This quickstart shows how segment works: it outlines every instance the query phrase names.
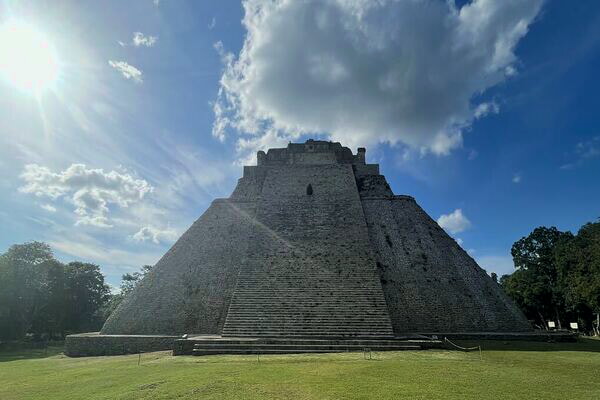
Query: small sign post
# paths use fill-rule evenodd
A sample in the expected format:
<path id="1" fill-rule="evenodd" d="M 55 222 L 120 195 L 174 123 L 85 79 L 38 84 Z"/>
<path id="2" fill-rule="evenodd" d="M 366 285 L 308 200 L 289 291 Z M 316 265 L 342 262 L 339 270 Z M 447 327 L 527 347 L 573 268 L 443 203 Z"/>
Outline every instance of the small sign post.
<path id="1" fill-rule="evenodd" d="M 578 323 L 576 322 L 571 322 L 570 324 L 570 328 L 575 331 L 578 331 Z"/>

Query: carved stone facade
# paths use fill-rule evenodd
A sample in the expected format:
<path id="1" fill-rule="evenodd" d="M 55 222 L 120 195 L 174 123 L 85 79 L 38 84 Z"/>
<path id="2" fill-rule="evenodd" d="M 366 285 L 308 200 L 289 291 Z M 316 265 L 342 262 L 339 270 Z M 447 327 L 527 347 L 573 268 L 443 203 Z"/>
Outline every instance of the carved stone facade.
<path id="1" fill-rule="evenodd" d="M 310 140 L 304 143 L 257 153 L 257 166 L 247 166 L 230 198 L 216 200 L 161 259 L 153 270 L 111 316 L 102 329 L 102 334 L 221 334 L 225 336 L 347 336 L 388 337 L 405 333 L 430 332 L 518 332 L 532 329 L 524 316 L 468 254 L 421 209 L 412 197 L 394 195 L 377 165 L 365 163 L 365 150 L 361 147 L 356 154 L 339 143 Z"/>

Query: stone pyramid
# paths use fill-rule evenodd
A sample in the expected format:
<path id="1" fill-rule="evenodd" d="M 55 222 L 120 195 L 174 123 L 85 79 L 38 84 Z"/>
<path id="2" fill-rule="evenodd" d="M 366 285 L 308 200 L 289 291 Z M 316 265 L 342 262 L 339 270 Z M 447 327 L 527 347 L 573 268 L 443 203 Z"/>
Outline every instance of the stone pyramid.
<path id="1" fill-rule="evenodd" d="M 365 148 L 359 148 L 356 155 L 339 143 L 309 140 L 300 144 L 290 144 L 285 148 L 257 152 L 257 166 L 247 166 L 232 195 L 227 199 L 217 199 L 181 237 L 110 317 L 102 329 L 101 334 L 153 334 L 176 335 L 187 333 L 229 336 L 274 337 L 389 337 L 406 333 L 465 332 L 516 332 L 532 330 L 525 317 L 476 263 L 410 196 L 393 194 L 377 164 L 365 164 Z"/>

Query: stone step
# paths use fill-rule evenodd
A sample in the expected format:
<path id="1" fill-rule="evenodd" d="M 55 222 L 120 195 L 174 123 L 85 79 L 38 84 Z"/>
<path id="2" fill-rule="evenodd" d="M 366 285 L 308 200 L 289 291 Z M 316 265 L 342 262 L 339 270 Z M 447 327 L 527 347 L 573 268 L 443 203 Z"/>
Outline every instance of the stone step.
<path id="1" fill-rule="evenodd" d="M 193 343 L 193 346 L 208 346 L 226 344 L 242 345 L 257 344 L 266 344 L 307 345 L 351 345 L 355 346 L 394 345 L 415 344 L 430 343 L 432 340 L 420 339 L 393 339 L 389 338 L 385 339 L 363 338 L 329 338 L 325 339 L 313 338 L 308 339 L 288 338 L 244 338 L 221 337 L 217 338 L 198 339 L 194 338 L 185 340 Z"/>
<path id="2" fill-rule="evenodd" d="M 257 298 L 252 298 L 254 299 L 240 297 L 231 301 L 231 304 L 247 305 L 272 304 L 274 305 L 281 304 L 288 306 L 294 304 L 311 306 L 316 305 L 342 306 L 353 305 L 368 307 L 368 306 L 377 307 L 385 305 L 383 302 L 375 301 L 358 301 L 355 299 L 347 301 L 342 301 L 325 298 L 316 299 L 296 298 L 298 299 L 284 297 L 278 298 L 265 298 L 261 299 Z"/>
<path id="3" fill-rule="evenodd" d="M 337 316 L 343 316 L 345 317 L 353 315 L 359 317 L 368 316 L 389 315 L 380 309 L 373 307 L 359 307 L 353 308 L 354 312 L 350 313 L 347 309 L 342 307 L 322 306 L 309 307 L 305 306 L 299 307 L 290 305 L 286 307 L 284 306 L 273 307 L 265 306 L 256 306 L 248 305 L 243 307 L 245 308 L 237 307 L 236 309 L 230 308 L 232 315 L 239 314 L 250 313 L 254 314 L 267 313 L 270 315 L 279 311 L 283 313 L 298 315 L 306 314 L 313 315 L 329 315 L 334 314 Z"/>
<path id="4" fill-rule="evenodd" d="M 322 334 L 326 336 L 338 335 L 343 336 L 374 336 L 386 336 L 393 335 L 393 331 L 385 328 L 377 328 L 355 327 L 344 329 L 336 329 L 324 328 L 316 326 L 308 328 L 302 329 L 291 327 L 281 328 L 283 327 L 273 327 L 266 326 L 262 327 L 239 327 L 227 329 L 223 329 L 222 335 L 227 336 L 234 336 L 238 334 L 246 336 L 253 335 L 262 336 L 273 333 L 279 336 L 290 334 L 291 335 L 297 334 L 318 335 Z"/>
<path id="5" fill-rule="evenodd" d="M 350 298 L 345 300 L 332 297 L 311 298 L 301 297 L 294 298 L 292 297 L 275 297 L 253 298 L 246 298 L 242 296 L 232 299 L 231 304 L 240 304 L 244 305 L 249 304 L 266 304 L 264 303 L 280 304 L 282 301 L 286 301 L 286 305 L 290 303 L 306 304 L 310 305 L 315 304 L 320 304 L 336 306 L 345 306 L 349 304 L 354 304 L 364 306 L 378 306 L 385 305 L 385 303 L 376 299 L 370 299 Z"/>
<path id="6" fill-rule="evenodd" d="M 270 315 L 274 315 L 279 312 L 281 314 L 297 316 L 305 315 L 328 315 L 329 313 L 350 318 L 353 314 L 348 313 L 348 311 L 342 308 L 324 307 L 293 307 L 291 306 L 287 308 L 283 307 L 270 307 L 266 306 L 260 307 L 252 307 L 248 306 L 243 308 L 243 310 L 235 310 L 231 315 L 242 314 L 248 314 L 259 315 L 263 314 Z M 385 316 L 386 314 L 379 310 L 374 308 L 372 309 L 355 307 L 354 311 L 356 312 L 357 317 L 370 316 Z"/>
<path id="7" fill-rule="evenodd" d="M 214 348 L 210 347 L 193 349 L 193 355 L 232 354 L 286 354 L 309 353 L 323 353 L 346 352 L 363 352 L 366 348 L 359 346 L 323 346 L 319 347 L 309 346 L 301 346 L 297 347 L 293 346 L 288 347 L 272 346 L 263 346 L 256 346 L 226 347 Z M 369 347 L 369 351 L 392 351 L 421 350 L 421 347 L 417 345 L 400 345 L 396 346 L 375 346 Z"/>
<path id="8" fill-rule="evenodd" d="M 303 289 L 310 290 L 314 292 L 318 290 L 335 291 L 352 291 L 359 292 L 376 288 L 376 286 L 340 284 L 338 285 L 332 282 L 329 283 L 305 281 L 301 282 L 291 281 L 280 282 L 274 281 L 268 281 L 270 282 L 262 281 L 264 282 L 248 284 L 240 283 L 239 288 L 246 290 L 256 290 L 269 289 L 275 287 L 281 290 L 288 290 Z"/>
<path id="9" fill-rule="evenodd" d="M 300 301 L 294 302 L 290 304 L 286 303 L 281 303 L 282 299 L 271 299 L 268 301 L 251 300 L 243 299 L 233 299 L 230 304 L 234 305 L 238 305 L 247 306 L 269 304 L 276 305 L 280 305 L 285 307 L 289 307 L 295 304 L 302 305 L 313 305 L 316 303 L 320 305 L 332 307 L 338 307 L 350 305 L 354 305 L 359 306 L 363 308 L 367 307 L 378 308 L 384 304 L 377 303 L 357 302 L 342 302 L 326 301 L 322 299 L 319 301 Z"/>
<path id="10" fill-rule="evenodd" d="M 373 315 L 368 318 L 364 318 L 361 316 L 340 316 L 330 317 L 324 313 L 319 315 L 315 314 L 312 315 L 307 313 L 302 314 L 300 313 L 291 314 L 287 313 L 273 314 L 266 312 L 267 313 L 244 314 L 238 314 L 228 315 L 226 320 L 235 320 L 239 322 L 260 322 L 271 321 L 283 323 L 294 323 L 298 321 L 301 323 L 308 323 L 313 322 L 318 323 L 327 321 L 338 324 L 353 323 L 388 323 L 389 319 L 384 315 Z"/>
<path id="11" fill-rule="evenodd" d="M 265 290 L 254 294 L 244 293 L 237 293 L 235 298 L 246 298 L 269 299 L 289 298 L 308 299 L 337 299 L 345 301 L 351 300 L 356 301 L 383 301 L 379 296 L 373 295 L 371 291 L 367 291 L 356 294 L 355 293 L 347 294 L 338 292 L 336 293 L 322 292 L 318 294 L 313 294 L 300 292 L 278 292 L 275 290 Z"/>
<path id="12" fill-rule="evenodd" d="M 282 333 L 278 332 L 262 332 L 260 333 L 235 332 L 231 333 L 223 333 L 222 337 L 234 337 L 257 338 L 291 338 L 302 339 L 325 338 L 340 338 L 352 339 L 357 337 L 379 339 L 389 339 L 393 338 L 393 334 L 387 333 L 356 334 L 346 333 L 338 333 L 316 332 L 310 333 L 286 332 Z"/>
<path id="13" fill-rule="evenodd" d="M 347 314 L 350 314 L 348 307 L 352 307 L 352 312 L 358 314 L 371 311 L 376 312 L 382 309 L 376 305 L 364 304 L 354 304 L 350 303 L 334 304 L 328 302 L 324 302 L 317 304 L 299 302 L 301 303 L 291 303 L 281 302 L 277 303 L 257 302 L 232 302 L 229 308 L 237 307 L 242 308 L 245 310 L 268 310 L 270 311 L 279 309 L 289 311 L 300 310 L 304 311 L 317 310 L 341 312 L 346 311 Z"/>
<path id="14" fill-rule="evenodd" d="M 255 276 L 250 279 L 240 276 L 239 283 L 241 285 L 254 285 L 271 284 L 275 282 L 284 284 L 289 283 L 302 283 L 321 284 L 324 286 L 328 286 L 334 284 L 341 279 L 343 280 L 339 283 L 344 287 L 353 288 L 376 287 L 376 284 L 366 280 L 376 278 L 376 275 L 363 276 L 351 275 L 346 275 L 342 276 L 338 275 L 332 276 L 317 276 L 291 277 L 284 274 L 271 273 L 259 276 Z"/>
<path id="15" fill-rule="evenodd" d="M 262 330 L 254 329 L 250 330 L 232 329 L 230 330 L 223 330 L 222 336 L 237 337 L 295 337 L 349 337 L 393 337 L 393 332 L 385 330 L 375 331 L 369 331 L 351 330 L 345 331 L 341 330 L 333 331 L 329 331 L 320 329 L 310 330 Z"/>
<path id="16" fill-rule="evenodd" d="M 305 323 L 288 324 L 274 321 L 265 321 L 247 322 L 235 321 L 237 327 L 249 328 L 253 326 L 261 327 L 268 326 L 286 328 L 297 328 L 308 327 L 312 328 L 317 327 L 324 327 L 322 328 L 330 327 L 338 329 L 348 329 L 351 327 L 360 327 L 370 329 L 375 329 L 381 327 L 388 327 L 384 320 L 375 324 L 368 322 L 345 323 L 343 324 L 334 322 L 322 321 L 308 321 Z M 225 328 L 229 328 L 227 325 Z"/>
<path id="17" fill-rule="evenodd" d="M 326 350 L 322 349 L 312 350 L 295 350 L 289 349 L 277 350 L 243 349 L 205 349 L 193 350 L 193 355 L 197 356 L 212 355 L 249 355 L 262 354 L 266 355 L 271 354 L 307 354 L 330 353 L 349 352 L 351 351 L 360 352 L 363 350 Z M 390 351 L 413 350 L 420 350 L 420 348 L 416 347 L 414 348 L 403 348 L 395 349 L 397 348 L 388 349 L 384 348 L 380 349 L 372 349 L 372 351 Z"/>
<path id="18" fill-rule="evenodd" d="M 224 327 L 222 332 L 243 331 L 254 331 L 258 332 L 265 331 L 274 331 L 283 332 L 281 331 L 316 332 L 320 331 L 327 332 L 354 332 L 358 334 L 362 332 L 369 334 L 375 332 L 390 332 L 393 330 L 382 326 L 376 327 L 361 325 L 355 325 L 340 327 L 323 327 L 317 324 L 305 326 L 273 326 L 266 324 L 259 326 L 238 326 Z"/>
<path id="19" fill-rule="evenodd" d="M 282 291 L 270 290 L 272 291 L 262 290 L 254 293 L 244 292 L 236 292 L 237 296 L 248 298 L 270 299 L 283 297 L 284 298 L 304 298 L 311 299 L 328 298 L 351 299 L 368 299 L 379 300 L 379 296 L 374 296 L 371 291 L 367 291 L 352 293 L 344 292 L 340 291 L 336 292 L 318 292 L 311 293 L 300 291 Z"/>
<path id="20" fill-rule="evenodd" d="M 387 320 L 383 319 L 376 321 L 360 321 L 356 320 L 352 321 L 327 320 L 323 319 L 310 319 L 298 321 L 290 320 L 281 320 L 268 319 L 240 320 L 233 318 L 228 318 L 228 322 L 234 321 L 240 324 L 262 325 L 266 324 L 277 325 L 295 325 L 299 326 L 314 325 L 319 325 L 323 326 L 327 325 L 338 326 L 359 325 L 372 326 L 388 326 Z"/>
<path id="21" fill-rule="evenodd" d="M 228 315 L 226 320 L 235 320 L 239 322 L 249 321 L 247 322 L 276 321 L 283 323 L 293 323 L 298 322 L 303 323 L 316 322 L 316 323 L 329 321 L 330 322 L 339 324 L 352 323 L 375 323 L 382 322 L 386 323 L 390 320 L 384 315 L 372 315 L 367 318 L 360 316 L 344 316 L 336 315 L 335 317 L 331 317 L 324 313 L 320 314 L 298 313 L 291 314 L 289 313 L 285 313 L 275 314 L 266 312 L 262 313 L 258 313 L 252 314 L 236 314 Z"/>
<path id="22" fill-rule="evenodd" d="M 194 344 L 194 349 L 207 348 L 242 348 L 251 346 L 255 348 L 271 349 L 317 349 L 321 348 L 330 349 L 340 348 L 344 349 L 353 348 L 378 347 L 415 347 L 420 348 L 419 344 L 396 343 L 389 341 L 385 344 L 378 341 L 372 341 L 367 345 L 356 343 L 307 343 L 308 341 L 296 341 L 299 343 L 278 343 L 268 342 L 270 343 L 254 342 L 234 343 L 226 341 L 216 342 L 217 341 L 210 343 L 198 343 Z"/>
<path id="23" fill-rule="evenodd" d="M 375 324 L 365 323 L 341 324 L 337 324 L 333 322 L 329 323 L 312 322 L 308 322 L 304 324 L 294 324 L 272 323 L 268 321 L 253 323 L 239 323 L 236 322 L 235 328 L 240 328 L 248 329 L 252 327 L 264 327 L 269 326 L 269 327 L 285 329 L 308 328 L 312 329 L 320 327 L 326 328 L 345 329 L 350 329 L 353 327 L 359 327 L 365 329 L 376 329 L 385 327 L 387 330 L 388 325 L 384 323 Z M 234 328 L 233 326 L 225 326 L 224 329 Z"/>

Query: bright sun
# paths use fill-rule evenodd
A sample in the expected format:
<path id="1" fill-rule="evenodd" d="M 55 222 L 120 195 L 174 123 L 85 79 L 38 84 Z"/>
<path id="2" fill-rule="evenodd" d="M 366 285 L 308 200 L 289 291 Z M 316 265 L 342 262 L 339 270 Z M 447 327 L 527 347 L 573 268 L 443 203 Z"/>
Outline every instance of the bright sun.
<path id="1" fill-rule="evenodd" d="M 22 90 L 33 93 L 40 93 L 54 84 L 59 76 L 59 65 L 55 50 L 43 34 L 23 22 L 10 21 L 0 26 L 0 77 Z"/>

